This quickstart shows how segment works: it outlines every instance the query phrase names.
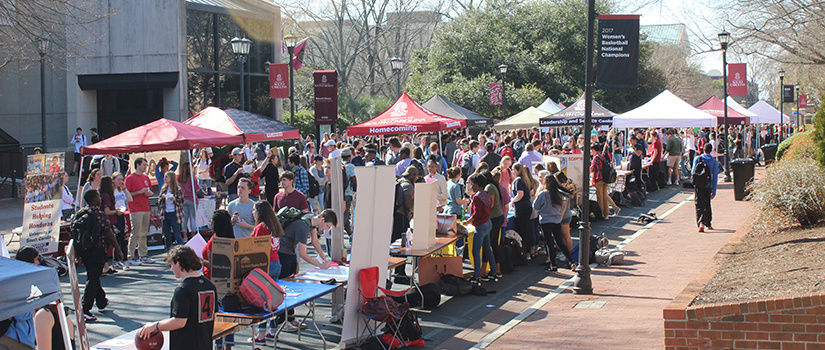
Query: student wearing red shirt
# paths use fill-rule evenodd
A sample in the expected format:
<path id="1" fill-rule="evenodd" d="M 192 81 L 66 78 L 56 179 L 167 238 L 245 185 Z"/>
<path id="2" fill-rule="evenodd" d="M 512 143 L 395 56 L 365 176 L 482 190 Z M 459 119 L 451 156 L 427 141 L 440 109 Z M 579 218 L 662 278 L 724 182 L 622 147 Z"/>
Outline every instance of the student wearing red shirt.
<path id="1" fill-rule="evenodd" d="M 295 175 L 291 171 L 286 171 L 281 176 L 280 183 L 284 190 L 276 194 L 273 200 L 274 203 L 273 208 L 276 213 L 283 207 L 293 207 L 301 210 L 307 213 L 309 209 L 307 200 L 305 195 L 299 191 L 295 189 L 294 184 Z"/>
<path id="2" fill-rule="evenodd" d="M 138 265 L 142 263 L 154 263 L 154 260 L 148 257 L 148 250 L 146 238 L 149 229 L 150 211 L 149 197 L 153 195 L 150 179 L 145 173 L 148 167 L 148 163 L 146 159 L 142 158 L 138 158 L 134 161 L 135 171 L 126 177 L 125 184 L 133 199 L 128 205 L 130 212 L 131 226 L 131 235 L 128 246 L 129 252 L 126 254 L 132 258 L 126 263 L 127 266 Z M 134 250 L 138 251 L 137 255 Z"/>
<path id="3" fill-rule="evenodd" d="M 273 210 L 272 206 L 265 200 L 260 200 L 255 203 L 253 210 L 253 215 L 255 218 L 256 226 L 250 237 L 265 236 L 269 236 L 271 245 L 270 258 L 269 274 L 272 278 L 277 280 L 280 276 L 281 268 L 278 251 L 280 244 L 280 238 L 285 234 L 281 226 L 278 219 Z M 266 339 L 274 340 L 276 333 L 277 325 L 274 320 L 269 322 L 271 331 L 264 334 L 266 327 L 263 323 L 258 326 L 258 331 L 253 341 L 256 344 L 265 344 Z"/>
<path id="4" fill-rule="evenodd" d="M 482 281 L 497 281 L 500 276 L 497 272 L 495 258 L 491 246 L 490 234 L 492 227 L 490 216 L 493 200 L 491 196 L 483 189 L 488 183 L 486 178 L 479 173 L 471 175 L 468 179 L 469 185 L 474 193 L 471 200 L 470 209 L 471 214 L 470 218 L 461 224 L 466 225 L 471 224 L 475 226 L 475 232 L 473 236 L 473 244 L 472 251 L 474 262 L 474 273 L 471 282 L 478 284 Z M 488 260 L 490 264 L 490 274 L 481 278 L 481 267 L 482 261 L 481 252 L 482 246 L 484 250 L 484 255 Z"/>

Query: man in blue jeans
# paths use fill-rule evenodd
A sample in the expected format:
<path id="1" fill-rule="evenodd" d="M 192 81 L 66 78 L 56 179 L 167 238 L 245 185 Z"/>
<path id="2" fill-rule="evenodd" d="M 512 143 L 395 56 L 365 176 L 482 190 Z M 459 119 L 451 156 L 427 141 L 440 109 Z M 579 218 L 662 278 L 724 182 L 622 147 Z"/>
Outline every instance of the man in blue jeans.
<path id="1" fill-rule="evenodd" d="M 695 158 L 694 157 L 692 169 L 695 174 L 700 159 L 708 167 L 710 174 L 710 182 L 706 187 L 694 186 L 695 194 L 695 200 L 696 218 L 699 232 L 704 232 L 705 229 L 713 229 L 712 224 L 712 216 L 711 201 L 716 195 L 719 168 L 719 164 L 715 158 L 710 155 L 713 149 L 713 145 L 709 143 L 704 145 L 703 154 Z"/>

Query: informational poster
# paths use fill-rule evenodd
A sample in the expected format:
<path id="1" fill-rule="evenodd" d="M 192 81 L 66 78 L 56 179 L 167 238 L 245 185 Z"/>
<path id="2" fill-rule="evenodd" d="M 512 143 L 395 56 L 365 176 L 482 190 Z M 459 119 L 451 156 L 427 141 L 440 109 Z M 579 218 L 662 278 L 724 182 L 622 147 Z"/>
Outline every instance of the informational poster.
<path id="1" fill-rule="evenodd" d="M 64 160 L 61 152 L 48 154 L 32 155 L 28 156 L 26 184 L 27 191 L 24 201 L 23 229 L 21 239 L 20 246 L 31 246 L 37 249 L 42 254 L 49 254 L 57 251 L 61 216 L 61 202 L 63 191 L 63 176 L 61 166 Z"/>
<path id="2" fill-rule="evenodd" d="M 639 38 L 639 21 L 640 15 L 598 15 L 598 23 L 597 42 L 598 46 L 596 88 L 603 89 L 636 89 L 638 84 Z"/>
<path id="3" fill-rule="evenodd" d="M 185 151 L 158 151 L 152 152 L 139 153 L 131 155 L 130 159 L 134 160 L 138 157 L 143 157 L 148 161 L 149 165 L 146 171 L 146 175 L 149 177 L 153 184 L 157 184 L 156 171 L 158 171 L 158 165 L 164 158 L 169 164 L 169 170 L 175 170 L 176 172 L 182 158 L 184 162 L 188 162 L 188 158 L 186 155 Z"/>
<path id="4" fill-rule="evenodd" d="M 728 74 L 729 96 L 747 96 L 748 93 L 747 88 L 747 76 L 746 72 L 747 70 L 746 63 L 732 63 L 728 65 Z"/>
<path id="5" fill-rule="evenodd" d="M 795 86 L 791 84 L 785 84 L 787 85 L 783 85 L 783 103 L 791 103 L 795 102 L 794 93 Z"/>
<path id="6" fill-rule="evenodd" d="M 545 156 L 544 159 L 545 163 L 552 161 L 558 166 L 559 170 L 565 174 L 580 190 L 583 186 L 584 167 L 583 160 L 584 158 L 582 154 L 564 154 L 566 155 Z M 589 170 L 589 164 L 587 168 Z"/>
<path id="7" fill-rule="evenodd" d="M 322 125 L 335 124 L 337 120 L 338 109 L 338 91 L 337 72 L 334 70 L 318 70 L 313 72 L 314 82 L 315 104 L 315 125 Z"/>
<path id="8" fill-rule="evenodd" d="M 289 98 L 289 65 L 285 63 L 283 64 L 270 64 L 269 74 L 270 94 L 270 99 L 283 98 Z"/>
<path id="9" fill-rule="evenodd" d="M 503 101 L 503 87 L 502 83 L 491 83 L 489 88 L 490 92 L 490 105 L 502 105 Z"/>
<path id="10" fill-rule="evenodd" d="M 198 200 L 197 210 L 195 222 L 195 226 L 198 227 L 208 226 L 210 224 L 211 218 L 215 209 L 216 200 L 212 198 L 203 198 Z"/>

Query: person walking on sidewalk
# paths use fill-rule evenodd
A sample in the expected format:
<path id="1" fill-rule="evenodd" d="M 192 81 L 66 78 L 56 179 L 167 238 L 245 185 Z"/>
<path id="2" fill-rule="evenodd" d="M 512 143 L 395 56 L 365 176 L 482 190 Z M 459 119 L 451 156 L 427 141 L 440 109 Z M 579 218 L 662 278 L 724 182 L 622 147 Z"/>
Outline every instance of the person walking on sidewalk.
<path id="1" fill-rule="evenodd" d="M 703 153 L 693 160 L 692 172 L 694 179 L 696 218 L 699 232 L 704 232 L 705 228 L 712 229 L 712 217 L 711 200 L 716 196 L 719 164 L 715 158 L 711 154 L 713 149 L 713 145 L 709 143 L 704 145 Z M 697 173 L 701 174 L 703 172 L 708 172 L 709 181 L 706 186 L 702 186 L 696 181 Z M 704 164 L 707 167 L 696 167 L 700 163 Z"/>

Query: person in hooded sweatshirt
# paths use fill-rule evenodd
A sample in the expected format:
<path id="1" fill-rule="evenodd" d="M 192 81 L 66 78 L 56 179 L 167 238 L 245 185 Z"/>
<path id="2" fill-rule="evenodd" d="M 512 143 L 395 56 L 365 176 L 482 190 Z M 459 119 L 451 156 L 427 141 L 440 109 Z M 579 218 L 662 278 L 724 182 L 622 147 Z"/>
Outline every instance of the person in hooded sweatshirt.
<path id="1" fill-rule="evenodd" d="M 703 152 L 700 156 L 696 157 L 693 161 L 692 172 L 695 174 L 697 165 L 700 160 L 707 165 L 710 171 L 710 181 L 707 187 L 695 186 L 695 205 L 696 217 L 698 228 L 698 232 L 704 232 L 705 229 L 713 229 L 711 221 L 712 217 L 711 200 L 715 197 L 717 189 L 717 184 L 719 169 L 719 162 L 710 154 L 713 150 L 713 145 L 709 143 L 704 145 Z"/>

